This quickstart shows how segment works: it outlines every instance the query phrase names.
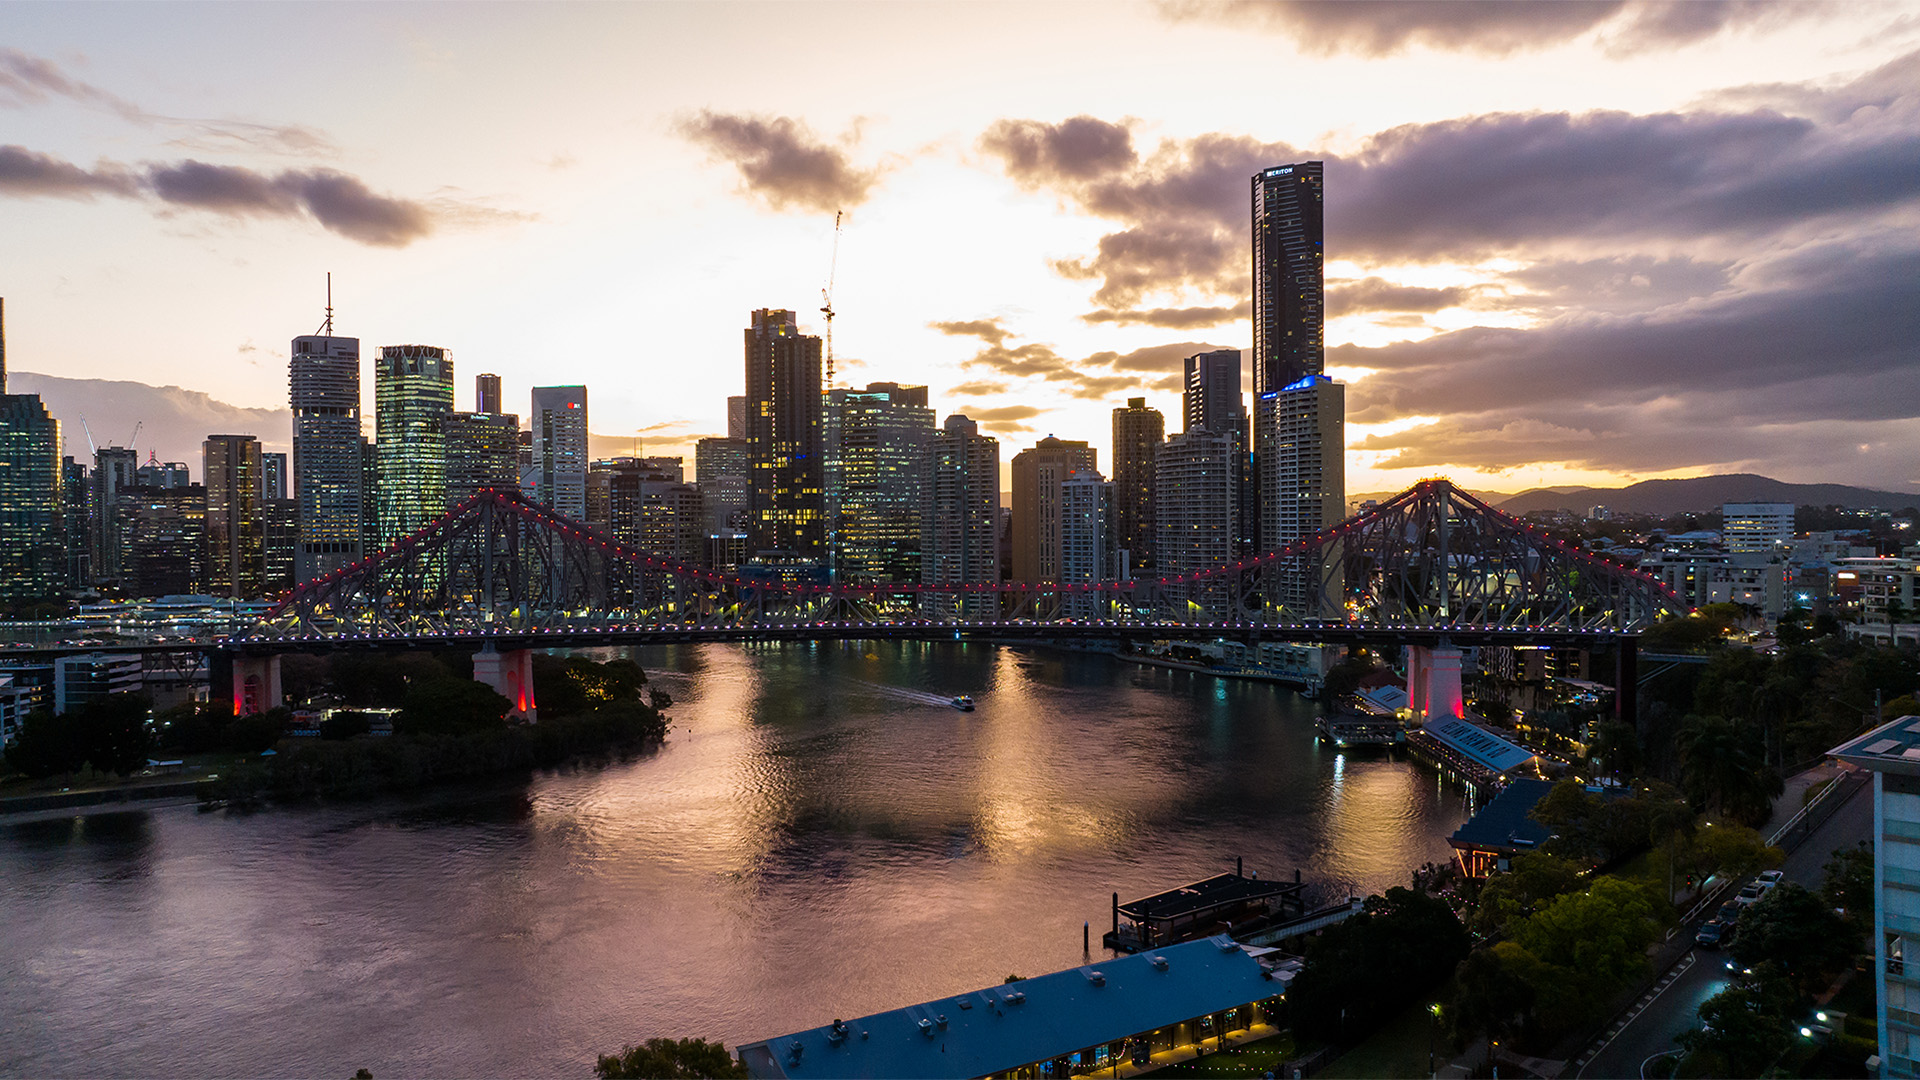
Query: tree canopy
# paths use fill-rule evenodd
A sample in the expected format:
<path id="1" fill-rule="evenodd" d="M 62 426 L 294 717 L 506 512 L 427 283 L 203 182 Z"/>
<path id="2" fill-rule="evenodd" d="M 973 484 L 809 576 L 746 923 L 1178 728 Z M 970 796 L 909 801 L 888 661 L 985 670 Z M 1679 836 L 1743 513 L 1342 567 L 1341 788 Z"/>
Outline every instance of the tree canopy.
<path id="1" fill-rule="evenodd" d="M 1348 1040 L 1360 1037 L 1444 979 L 1467 954 L 1470 938 L 1446 900 L 1397 886 L 1366 900 L 1363 912 L 1327 929 L 1310 947 L 1303 968 L 1287 992 L 1297 1027 Z"/>
<path id="2" fill-rule="evenodd" d="M 688 1038 L 677 1039 L 650 1038 L 644 1044 L 626 1046 L 617 1054 L 599 1056 L 595 1072 L 603 1080 L 714 1080 L 733 1080 L 749 1076 L 746 1068 L 729 1055 L 723 1042 Z"/>
<path id="3" fill-rule="evenodd" d="M 1794 883 L 1782 883 L 1749 908 L 1741 917 L 1729 953 L 1744 965 L 1752 968 L 1769 961 L 1779 965 L 1804 993 L 1819 989 L 1825 974 L 1848 963 L 1857 938 L 1821 896 Z"/>

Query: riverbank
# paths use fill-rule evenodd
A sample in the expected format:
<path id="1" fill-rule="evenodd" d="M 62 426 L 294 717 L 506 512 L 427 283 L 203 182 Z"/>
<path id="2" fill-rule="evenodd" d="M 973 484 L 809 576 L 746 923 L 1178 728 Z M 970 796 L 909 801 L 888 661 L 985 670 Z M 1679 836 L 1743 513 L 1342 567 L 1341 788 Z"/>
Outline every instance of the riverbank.
<path id="1" fill-rule="evenodd" d="M 81 809 L 93 811 L 117 809 L 132 803 L 147 804 L 158 800 L 195 798 L 209 781 L 203 777 L 73 791 L 47 793 L 0 798 L 0 817 L 11 819 L 18 815 L 30 815 L 50 811 Z"/>
<path id="2" fill-rule="evenodd" d="M 1298 690 L 1303 696 L 1311 699 L 1318 694 L 1320 687 L 1307 679 L 1254 668 L 1226 668 L 1116 650 L 1110 654 L 1123 661 L 1143 665 L 1184 671 L 1217 677 L 1284 684 Z"/>

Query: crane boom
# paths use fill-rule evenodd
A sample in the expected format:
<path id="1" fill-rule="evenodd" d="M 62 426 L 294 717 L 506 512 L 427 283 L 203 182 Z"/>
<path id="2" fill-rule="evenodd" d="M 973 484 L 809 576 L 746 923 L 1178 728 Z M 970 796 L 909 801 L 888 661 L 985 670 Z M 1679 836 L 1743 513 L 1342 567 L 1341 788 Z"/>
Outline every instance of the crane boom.
<path id="1" fill-rule="evenodd" d="M 832 305 L 832 290 L 837 271 L 837 252 L 844 211 L 836 211 L 834 226 L 834 236 L 828 283 L 822 291 L 823 305 L 820 309 L 825 319 L 826 327 L 825 337 L 826 353 L 826 382 L 828 390 L 832 388 L 834 380 L 834 361 L 832 343 L 832 325 L 835 314 Z"/>

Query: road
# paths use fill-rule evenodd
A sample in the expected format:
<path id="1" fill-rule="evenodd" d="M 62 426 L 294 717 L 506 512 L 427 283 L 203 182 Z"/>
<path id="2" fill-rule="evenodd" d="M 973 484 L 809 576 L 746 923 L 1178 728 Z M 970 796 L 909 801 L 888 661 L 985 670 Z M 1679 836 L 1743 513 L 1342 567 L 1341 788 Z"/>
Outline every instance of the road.
<path id="1" fill-rule="evenodd" d="M 1576 1076 L 1590 1078 L 1639 1078 L 1642 1063 L 1654 1055 L 1675 1049 L 1674 1038 L 1696 1025 L 1698 1007 L 1728 984 L 1725 953 L 1696 947 L 1692 952 L 1694 962 L 1636 1016 Z M 1858 790 L 1787 859 L 1782 867 L 1786 880 L 1817 890 L 1824 881 L 1824 867 L 1833 850 L 1871 837 L 1873 801 L 1870 784 Z"/>

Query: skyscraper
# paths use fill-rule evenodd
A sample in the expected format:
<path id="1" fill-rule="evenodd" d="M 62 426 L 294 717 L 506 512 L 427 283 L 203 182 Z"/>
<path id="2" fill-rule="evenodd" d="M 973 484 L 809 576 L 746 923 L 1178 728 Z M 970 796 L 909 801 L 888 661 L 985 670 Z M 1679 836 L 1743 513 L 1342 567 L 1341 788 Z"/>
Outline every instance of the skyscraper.
<path id="1" fill-rule="evenodd" d="M 37 395 L 11 395 L 6 391 L 4 307 L 0 305 L 0 600 L 56 598 L 66 585 L 67 564 L 63 515 L 63 482 L 59 427 Z"/>
<path id="2" fill-rule="evenodd" d="M 1067 441 L 1050 436 L 1015 456 L 1012 463 L 1012 574 L 1015 581 L 1035 583 L 1060 580 L 1062 554 L 1061 539 L 1061 485 L 1076 474 L 1097 472 L 1097 452 L 1084 441 Z"/>
<path id="3" fill-rule="evenodd" d="M 1256 553 L 1258 529 L 1258 499 L 1251 457 L 1251 432 L 1242 393 L 1241 354 L 1239 350 L 1217 350 L 1185 359 L 1183 409 L 1185 431 L 1206 431 L 1233 436 L 1233 481 L 1235 486 L 1233 536 L 1235 558 L 1246 558 Z"/>
<path id="4" fill-rule="evenodd" d="M 373 505 L 364 499 L 359 339 L 328 334 L 293 338 L 289 367 L 291 408 L 293 413 L 292 488 L 297 507 L 294 578 L 306 582 L 356 561 L 363 555 L 363 534 L 374 520 Z"/>
<path id="5" fill-rule="evenodd" d="M 279 452 L 263 452 L 261 456 L 261 470 L 260 474 L 262 498 L 270 500 L 284 500 L 288 498 L 288 454 Z"/>
<path id="6" fill-rule="evenodd" d="M 1146 406 L 1144 398 L 1130 398 L 1126 407 L 1112 409 L 1113 441 L 1113 494 L 1116 546 L 1128 553 L 1127 561 L 1134 576 L 1155 567 L 1155 454 L 1166 433 L 1163 415 L 1157 410 Z"/>
<path id="7" fill-rule="evenodd" d="M 1336 524 L 1344 517 L 1344 386 L 1320 375 L 1303 377 L 1295 383 L 1260 395 L 1256 417 L 1261 508 L 1260 536 L 1263 548 L 1272 550 Z M 1300 557 L 1285 564 L 1268 590 L 1268 600 L 1296 619 L 1331 617 L 1340 597 L 1340 583 L 1322 580 L 1328 570 L 1317 557 Z"/>
<path id="8" fill-rule="evenodd" d="M 792 310 L 761 309 L 754 312 L 745 334 L 746 425 L 750 468 L 748 550 L 753 558 L 798 569 L 818 565 L 824 557 L 824 476 L 822 448 L 822 354 L 820 338 L 800 333 Z"/>
<path id="9" fill-rule="evenodd" d="M 1102 478 L 1097 471 L 1089 469 L 1074 472 L 1060 486 L 1060 549 L 1059 581 L 1063 584 L 1086 585 L 1117 579 L 1114 484 Z M 1069 592 L 1062 597 L 1061 608 L 1066 616 L 1080 620 L 1107 617 L 1110 594 L 1091 592 Z"/>
<path id="10" fill-rule="evenodd" d="M 926 387 L 876 381 L 862 390 L 842 387 L 827 390 L 823 419 L 824 493 L 829 554 L 835 579 L 913 582 L 920 580 L 922 514 L 925 500 L 926 457 L 935 427 Z"/>
<path id="11" fill-rule="evenodd" d="M 1231 433 L 1217 433 L 1204 427 L 1191 429 L 1162 443 L 1157 456 L 1159 573 L 1165 579 L 1223 567 L 1236 558 L 1234 539 L 1239 484 L 1234 464 L 1240 441 Z M 1188 605 L 1175 613 L 1187 617 L 1226 618 L 1230 592 L 1223 582 L 1170 585 L 1171 598 Z"/>
<path id="12" fill-rule="evenodd" d="M 95 583 L 118 583 L 125 574 L 126 539 L 132 510 L 122 495 L 137 484 L 138 456 L 131 447 L 103 446 L 96 448 L 94 466 L 91 473 L 93 518 L 92 565 Z"/>
<path id="13" fill-rule="evenodd" d="M 245 599 L 257 598 L 264 589 L 264 524 L 261 501 L 261 453 L 258 439 L 250 435 L 210 435 L 203 444 L 203 474 L 205 478 L 207 507 L 204 525 L 205 545 L 205 587 L 211 595 Z"/>
<path id="14" fill-rule="evenodd" d="M 706 516 L 706 528 L 709 536 L 746 532 L 747 520 L 748 453 L 745 439 L 730 437 L 710 437 L 697 440 L 695 455 L 696 482 L 702 491 Z"/>
<path id="15" fill-rule="evenodd" d="M 454 412 L 447 417 L 447 506 L 453 507 L 485 489 L 510 493 L 519 491 L 519 432 L 517 416 L 485 412 Z"/>
<path id="16" fill-rule="evenodd" d="M 928 584 L 986 584 L 1000 581 L 999 542 L 999 446 L 997 440 L 980 434 L 976 423 L 963 414 L 950 415 L 932 440 L 928 460 L 928 495 L 922 533 L 922 581 Z M 989 618 L 998 617 L 997 603 L 991 594 L 979 594 L 958 603 L 942 602 L 945 609 L 928 614 Z"/>
<path id="17" fill-rule="evenodd" d="M 727 397 L 727 423 L 728 437 L 745 441 L 747 437 L 747 399 L 743 394 Z"/>
<path id="18" fill-rule="evenodd" d="M 500 375 L 484 372 L 476 377 L 476 401 L 474 412 L 486 414 L 503 414 L 503 401 Z"/>
<path id="19" fill-rule="evenodd" d="M 376 412 L 377 523 L 381 546 L 387 546 L 429 524 L 447 510 L 447 422 L 453 406 L 453 363 L 445 348 L 420 345 L 382 346 L 375 370 Z"/>
<path id="20" fill-rule="evenodd" d="M 1323 161 L 1312 161 L 1269 168 L 1252 177 L 1254 366 L 1256 393 L 1266 393 L 1322 372 L 1324 365 L 1323 300 L 1324 288 Z"/>
<path id="21" fill-rule="evenodd" d="M 532 431 L 533 465 L 536 476 L 532 498 L 562 515 L 579 521 L 586 518 L 586 481 L 589 464 L 587 387 L 581 385 L 533 387 L 531 423 Z"/>

